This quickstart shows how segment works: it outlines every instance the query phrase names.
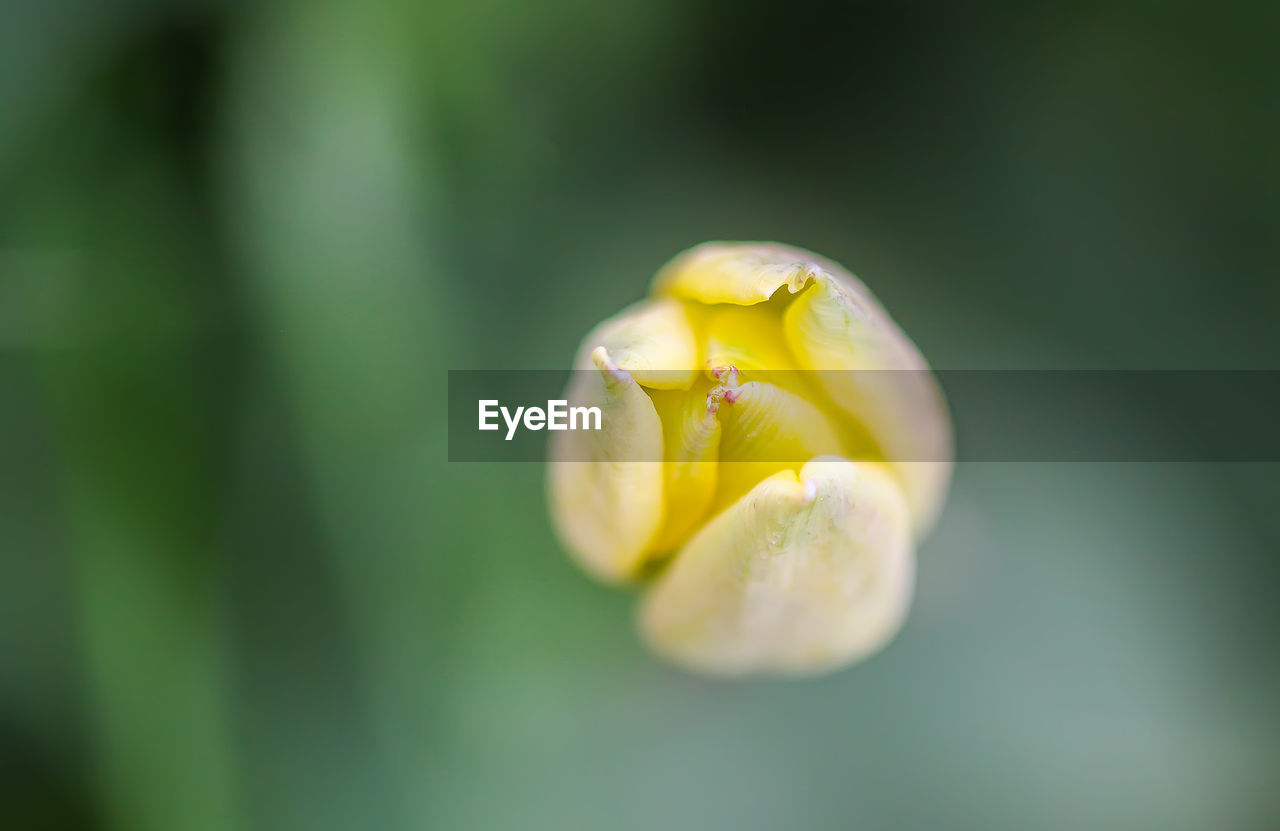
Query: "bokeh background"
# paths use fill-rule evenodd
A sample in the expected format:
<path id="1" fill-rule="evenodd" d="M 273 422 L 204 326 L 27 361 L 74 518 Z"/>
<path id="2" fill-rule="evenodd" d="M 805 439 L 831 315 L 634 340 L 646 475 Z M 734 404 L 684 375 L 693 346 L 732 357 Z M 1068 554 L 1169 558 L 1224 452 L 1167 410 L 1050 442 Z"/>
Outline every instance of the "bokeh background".
<path id="1" fill-rule="evenodd" d="M 816 249 L 862 275 L 936 366 L 951 368 L 1275 368 L 1280 365 L 1280 4 L 1269 2 L 850 3 L 677 0 L 442 0 L 420 3 L 8 0 L 0 4 L 0 805 L 10 827 L 28 829 L 698 829 L 713 828 L 1232 829 L 1280 827 L 1280 524 L 1275 464 L 963 464 L 943 524 L 921 550 L 918 599 L 906 629 L 887 651 L 858 667 L 815 681 L 730 683 L 695 679 L 651 660 L 631 633 L 632 596 L 595 585 L 568 564 L 546 520 L 538 465 L 447 464 L 443 393 L 446 369 L 563 368 L 588 327 L 642 294 L 651 272 L 675 251 L 706 239 L 775 239 Z"/>

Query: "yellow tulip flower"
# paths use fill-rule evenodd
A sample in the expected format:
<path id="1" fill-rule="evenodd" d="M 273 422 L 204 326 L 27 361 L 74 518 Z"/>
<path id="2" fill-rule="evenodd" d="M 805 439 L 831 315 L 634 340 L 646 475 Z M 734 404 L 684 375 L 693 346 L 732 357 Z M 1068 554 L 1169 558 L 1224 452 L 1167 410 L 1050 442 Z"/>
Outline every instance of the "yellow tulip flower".
<path id="1" fill-rule="evenodd" d="M 847 271 L 809 252 L 773 243 L 711 242 L 681 253 L 657 274 L 648 298 L 596 327 L 582 343 L 568 397 L 597 403 L 603 413 L 602 431 L 552 434 L 548 482 L 551 515 L 564 544 L 583 568 L 603 581 L 644 583 L 638 623 L 643 637 L 656 652 L 692 670 L 725 675 L 819 673 L 844 666 L 879 650 L 901 628 L 913 591 L 915 546 L 931 528 L 945 499 L 951 476 L 951 423 L 943 396 L 923 357 L 865 286 Z"/>

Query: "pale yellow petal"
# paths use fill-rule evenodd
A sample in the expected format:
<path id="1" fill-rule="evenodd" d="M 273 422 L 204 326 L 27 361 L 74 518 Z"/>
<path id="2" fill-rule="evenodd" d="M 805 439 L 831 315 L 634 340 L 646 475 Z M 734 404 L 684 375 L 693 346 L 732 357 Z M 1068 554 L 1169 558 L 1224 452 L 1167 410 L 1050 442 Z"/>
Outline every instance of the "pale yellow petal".
<path id="1" fill-rule="evenodd" d="M 821 268 L 814 255 L 802 250 L 771 243 L 723 242 L 708 242 L 685 251 L 673 259 L 655 277 L 650 292 L 656 296 L 670 296 L 707 304 L 725 303 L 752 305 L 766 301 L 784 286 L 793 294 L 801 290 Z"/>
<path id="2" fill-rule="evenodd" d="M 877 651 L 899 630 L 912 595 L 914 563 L 907 510 L 898 483 L 879 464 L 826 457 L 808 462 L 799 473 L 787 470 L 770 477 L 695 534 L 642 601 L 638 624 L 654 650 L 692 670 L 718 674 L 810 674 L 838 668 Z"/>
<path id="3" fill-rule="evenodd" d="M 797 469 L 807 460 L 819 455 L 848 455 L 851 450 L 834 424 L 819 408 L 806 399 L 766 382 L 748 382 L 726 392 L 716 414 L 723 428 L 720 450 L 719 483 L 713 509 L 718 511 L 735 501 L 763 479 L 783 469 Z"/>
<path id="4" fill-rule="evenodd" d="M 665 526 L 652 546 L 655 553 L 666 553 L 684 541 L 706 516 L 716 490 L 721 424 L 708 408 L 707 394 L 711 387 L 710 381 L 701 380 L 688 391 L 655 391 L 652 395 L 656 409 L 663 424 L 664 451 L 664 498 L 666 510 Z"/>
<path id="5" fill-rule="evenodd" d="M 627 371 L 618 367 L 602 347 L 592 353 L 600 372 L 575 372 L 567 396 L 570 406 L 599 406 L 603 429 L 551 432 L 549 445 L 548 488 L 553 523 L 567 548 L 584 568 L 601 579 L 617 582 L 635 577 L 664 521 L 662 446 L 662 426 L 650 397 Z"/>
<path id="6" fill-rule="evenodd" d="M 575 365 L 578 370 L 591 368 L 591 354 L 597 348 L 604 347 L 618 367 L 629 372 L 643 386 L 655 389 L 688 389 L 702 369 L 691 306 L 668 297 L 638 302 L 600 324 L 585 337 Z"/>
<path id="7" fill-rule="evenodd" d="M 810 369 L 836 405 L 862 424 L 903 484 L 917 535 L 923 535 L 932 527 L 946 497 L 951 475 L 952 439 L 950 416 L 937 381 L 918 350 L 860 281 L 845 272 L 825 269 L 785 311 L 782 325 L 790 347 L 803 366 Z"/>

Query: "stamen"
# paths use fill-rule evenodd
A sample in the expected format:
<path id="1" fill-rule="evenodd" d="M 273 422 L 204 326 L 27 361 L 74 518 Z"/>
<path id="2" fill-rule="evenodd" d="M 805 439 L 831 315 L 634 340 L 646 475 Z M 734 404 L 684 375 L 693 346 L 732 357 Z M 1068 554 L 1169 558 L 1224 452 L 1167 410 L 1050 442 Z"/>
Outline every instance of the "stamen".
<path id="1" fill-rule="evenodd" d="M 737 387 L 740 382 L 740 373 L 738 369 L 735 365 L 729 365 L 713 367 L 710 371 L 712 376 L 723 385 L 730 388 Z"/>
<path id="2" fill-rule="evenodd" d="M 723 386 L 715 386 L 706 394 L 706 410 L 708 415 L 715 415 L 718 411 L 727 391 Z"/>

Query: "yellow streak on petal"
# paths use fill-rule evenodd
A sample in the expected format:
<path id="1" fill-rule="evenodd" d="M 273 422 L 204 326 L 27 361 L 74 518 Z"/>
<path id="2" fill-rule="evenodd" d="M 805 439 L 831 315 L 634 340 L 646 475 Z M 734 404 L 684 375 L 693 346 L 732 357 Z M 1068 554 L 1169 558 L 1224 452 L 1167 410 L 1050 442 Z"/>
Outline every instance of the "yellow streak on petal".
<path id="1" fill-rule="evenodd" d="M 641 603 L 638 625 L 653 650 L 691 669 L 714 674 L 810 674 L 838 668 L 877 651 L 898 631 L 911 599 L 914 571 L 908 513 L 897 481 L 878 464 L 825 457 L 808 462 L 799 473 L 785 470 L 767 479 L 693 536 Z"/>
<path id="2" fill-rule="evenodd" d="M 688 391 L 655 391 L 652 397 L 663 426 L 664 450 L 664 484 L 666 524 L 651 548 L 660 554 L 668 552 L 684 541 L 706 515 L 716 490 L 717 474 L 717 458 L 721 435 L 721 424 L 707 408 L 707 394 L 711 387 L 710 381 L 701 380 Z"/>
<path id="3" fill-rule="evenodd" d="M 707 323 L 705 366 L 709 369 L 732 366 L 743 372 L 774 371 L 789 372 L 797 369 L 798 365 L 787 344 L 782 328 L 780 314 L 769 305 L 747 307 L 721 304 L 711 311 Z"/>
<path id="4" fill-rule="evenodd" d="M 584 340 L 574 368 L 585 369 L 592 365 L 590 357 L 593 350 L 604 346 L 618 367 L 629 372 L 643 386 L 654 389 L 688 389 L 701 371 L 697 338 L 693 319 L 694 311 L 689 305 L 669 298 L 642 300 L 597 326 Z"/>
<path id="5" fill-rule="evenodd" d="M 809 252 L 772 243 L 708 242 L 688 250 L 673 259 L 657 274 L 651 287 L 651 294 L 658 296 L 671 296 L 708 304 L 725 303 L 752 305 L 766 301 L 780 289 L 786 287 L 791 294 L 797 293 L 815 276 L 822 271 L 822 267 Z"/>
<path id="6" fill-rule="evenodd" d="M 944 502 L 951 476 L 952 442 L 950 418 L 942 393 L 921 354 L 861 282 L 849 274 L 829 272 L 820 276 L 784 313 L 783 329 L 793 352 L 807 369 L 823 370 L 812 374 L 836 405 L 865 427 L 903 484 L 917 535 L 922 536 L 930 530 Z"/>
<path id="7" fill-rule="evenodd" d="M 634 577 L 664 521 L 662 448 L 662 427 L 652 401 L 628 371 L 618 366 L 605 348 L 597 348 L 590 356 L 600 372 L 576 372 L 567 395 L 570 406 L 599 406 L 602 413 L 602 429 L 553 432 L 549 437 L 548 493 L 553 523 L 567 547 L 583 567 L 602 580 L 618 582 Z"/>

